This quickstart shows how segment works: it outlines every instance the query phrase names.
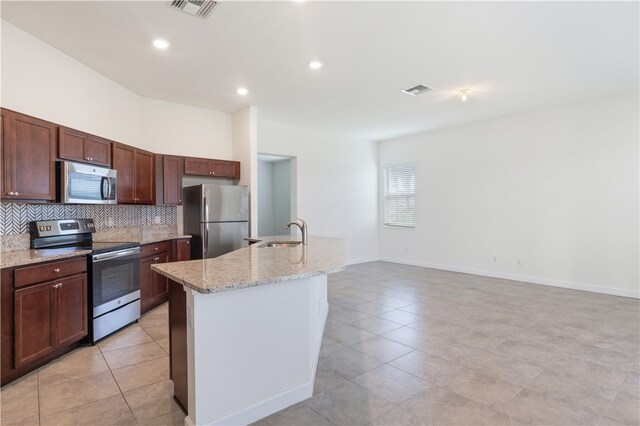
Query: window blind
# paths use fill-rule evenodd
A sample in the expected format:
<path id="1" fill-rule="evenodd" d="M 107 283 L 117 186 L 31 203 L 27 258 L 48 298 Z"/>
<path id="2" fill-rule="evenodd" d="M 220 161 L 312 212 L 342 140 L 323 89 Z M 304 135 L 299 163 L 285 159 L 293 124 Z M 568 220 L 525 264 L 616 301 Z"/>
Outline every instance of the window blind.
<path id="1" fill-rule="evenodd" d="M 416 216 L 415 209 L 415 164 L 404 164 L 384 167 L 384 226 L 415 227 Z"/>

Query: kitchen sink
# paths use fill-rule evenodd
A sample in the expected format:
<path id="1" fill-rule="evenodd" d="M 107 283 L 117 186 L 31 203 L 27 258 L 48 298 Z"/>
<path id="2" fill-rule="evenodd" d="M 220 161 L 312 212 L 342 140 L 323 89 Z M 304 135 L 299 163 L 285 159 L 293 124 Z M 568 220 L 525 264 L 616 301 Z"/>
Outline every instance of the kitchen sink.
<path id="1" fill-rule="evenodd" d="M 302 243 L 300 242 L 302 241 L 270 241 L 265 243 L 258 246 L 260 248 L 286 248 L 295 247 Z"/>

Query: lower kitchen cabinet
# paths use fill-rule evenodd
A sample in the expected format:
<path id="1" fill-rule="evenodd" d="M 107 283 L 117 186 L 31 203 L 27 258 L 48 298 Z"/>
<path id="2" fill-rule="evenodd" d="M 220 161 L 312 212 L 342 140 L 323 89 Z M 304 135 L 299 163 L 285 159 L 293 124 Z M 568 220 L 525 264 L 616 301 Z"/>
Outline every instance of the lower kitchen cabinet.
<path id="1" fill-rule="evenodd" d="M 175 240 L 174 259 L 176 261 L 184 261 L 191 260 L 191 238 L 184 238 Z"/>
<path id="2" fill-rule="evenodd" d="M 1 316 L 2 352 L 1 373 L 3 385 L 74 349 L 88 333 L 88 280 L 86 272 L 86 257 L 7 269 L 2 269 L 1 296 L 2 309 Z M 58 276 L 52 277 L 55 272 Z"/>
<path id="3" fill-rule="evenodd" d="M 55 346 L 54 306 L 53 283 L 44 283 L 15 291 L 15 361 L 16 367 L 21 367 L 50 353 L 54 350 Z"/>
<path id="4" fill-rule="evenodd" d="M 167 300 L 168 284 L 167 278 L 151 270 L 151 265 L 159 263 L 166 263 L 171 260 L 169 251 L 170 245 L 164 243 L 146 245 L 142 249 L 142 253 L 153 251 L 153 254 L 141 257 L 140 264 L 140 293 L 141 313 L 144 313 Z"/>
<path id="5" fill-rule="evenodd" d="M 87 309 L 87 274 L 82 274 L 63 279 L 22 288 L 15 291 L 15 364 L 17 368 L 21 367 L 48 354 L 61 347 L 77 342 L 87 335 L 88 328 Z"/>

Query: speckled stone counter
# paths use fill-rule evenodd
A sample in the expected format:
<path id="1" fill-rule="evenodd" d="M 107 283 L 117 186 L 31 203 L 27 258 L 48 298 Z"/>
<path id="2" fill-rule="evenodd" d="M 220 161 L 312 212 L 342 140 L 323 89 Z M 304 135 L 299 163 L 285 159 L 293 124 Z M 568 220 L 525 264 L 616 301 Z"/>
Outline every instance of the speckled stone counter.
<path id="1" fill-rule="evenodd" d="M 92 250 L 81 250 L 74 248 L 65 249 L 39 250 L 29 249 L 30 239 L 28 234 L 0 235 L 0 269 L 50 261 L 77 256 L 89 255 Z M 140 227 L 118 228 L 107 228 L 98 230 L 93 236 L 93 242 L 131 242 L 143 245 L 162 241 L 186 238 L 191 238 L 191 236 L 178 233 L 176 225 L 149 225 Z"/>
<path id="2" fill-rule="evenodd" d="M 0 269 L 50 261 L 79 256 L 84 256 L 91 253 L 91 250 L 87 250 L 69 249 L 68 251 L 63 249 L 47 250 L 25 249 L 27 250 L 21 250 L 2 252 L 0 255 Z"/>
<path id="3" fill-rule="evenodd" d="M 260 248 L 260 242 L 213 259 L 196 260 L 152 265 L 153 270 L 183 285 L 201 293 L 213 293 L 287 281 L 339 272 L 344 269 L 344 240 L 334 238 L 310 236 L 308 245 L 300 245 L 290 248 Z M 259 237 L 265 241 L 276 241 L 289 240 L 288 236 L 278 236 L 274 237 Z"/>

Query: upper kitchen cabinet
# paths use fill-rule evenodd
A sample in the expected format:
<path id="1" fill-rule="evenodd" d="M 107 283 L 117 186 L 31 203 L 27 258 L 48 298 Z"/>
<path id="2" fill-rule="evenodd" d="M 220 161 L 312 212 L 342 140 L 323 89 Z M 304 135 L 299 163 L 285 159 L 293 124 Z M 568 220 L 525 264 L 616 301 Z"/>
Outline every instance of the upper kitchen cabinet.
<path id="1" fill-rule="evenodd" d="M 235 161 L 219 160 L 202 158 L 186 157 L 184 160 L 184 175 L 190 175 L 205 176 L 225 178 L 238 179 L 240 178 L 240 163 Z"/>
<path id="2" fill-rule="evenodd" d="M 182 204 L 182 189 L 183 167 L 183 158 L 178 156 L 162 155 L 155 155 L 156 171 L 156 200 L 158 204 Z"/>
<path id="3" fill-rule="evenodd" d="M 118 204 L 154 204 L 154 155 L 153 153 L 122 144 L 114 142 L 112 144 L 112 168 L 118 171 L 117 178 Z"/>
<path id="4" fill-rule="evenodd" d="M 3 158 L 2 185 L 2 198 L 10 200 L 55 201 L 55 167 L 57 132 L 57 126 L 52 123 L 8 110 L 2 108 L 2 137 L 0 141 Z"/>
<path id="5" fill-rule="evenodd" d="M 60 126 L 58 129 L 58 158 L 74 161 L 83 162 L 109 167 L 111 166 L 111 141 L 76 130 Z"/>

